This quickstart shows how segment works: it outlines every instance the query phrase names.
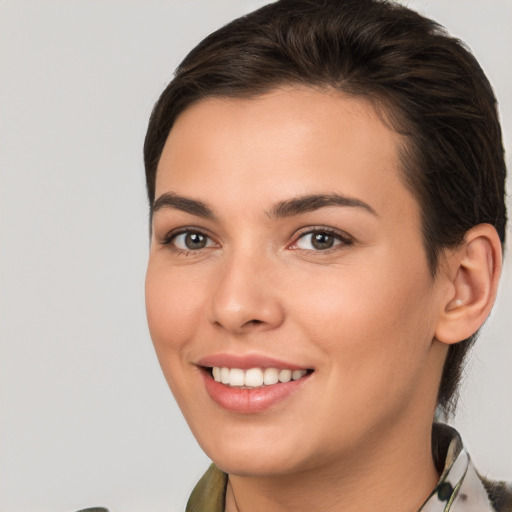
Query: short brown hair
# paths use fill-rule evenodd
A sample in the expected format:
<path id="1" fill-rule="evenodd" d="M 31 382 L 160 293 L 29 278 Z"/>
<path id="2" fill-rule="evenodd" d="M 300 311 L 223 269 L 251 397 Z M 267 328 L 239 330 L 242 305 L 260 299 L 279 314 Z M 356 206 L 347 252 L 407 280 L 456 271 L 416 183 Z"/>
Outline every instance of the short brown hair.
<path id="1" fill-rule="evenodd" d="M 440 25 L 403 6 L 384 0 L 281 0 L 233 21 L 210 35 L 192 50 L 176 70 L 174 78 L 161 95 L 151 115 L 144 147 L 147 186 L 150 208 L 154 201 L 157 166 L 168 135 L 178 115 L 194 103 L 211 96 L 253 97 L 285 84 L 297 84 L 332 89 L 367 98 L 375 104 L 395 130 L 405 136 L 407 142 L 401 154 L 404 181 L 418 200 L 421 209 L 423 238 L 431 275 L 435 277 L 439 252 L 442 248 L 458 246 L 468 229 L 480 223 L 492 223 L 504 243 L 506 222 L 505 187 L 506 168 L 495 98 L 489 82 L 475 58 L 460 41 L 449 36 Z M 438 396 L 438 404 L 447 412 L 454 409 L 465 354 L 476 339 L 476 334 L 449 347 Z"/>

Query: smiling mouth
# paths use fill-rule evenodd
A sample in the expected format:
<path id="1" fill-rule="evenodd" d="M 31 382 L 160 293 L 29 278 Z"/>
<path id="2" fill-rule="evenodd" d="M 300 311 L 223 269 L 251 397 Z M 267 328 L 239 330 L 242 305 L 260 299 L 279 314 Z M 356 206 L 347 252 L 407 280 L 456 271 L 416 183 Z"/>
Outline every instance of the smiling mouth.
<path id="1" fill-rule="evenodd" d="M 262 368 L 258 367 L 246 369 L 222 367 L 215 366 L 207 369 L 214 380 L 227 386 L 242 389 L 256 389 L 281 383 L 285 383 L 299 380 L 312 373 L 314 370 L 300 369 L 296 369 Z"/>

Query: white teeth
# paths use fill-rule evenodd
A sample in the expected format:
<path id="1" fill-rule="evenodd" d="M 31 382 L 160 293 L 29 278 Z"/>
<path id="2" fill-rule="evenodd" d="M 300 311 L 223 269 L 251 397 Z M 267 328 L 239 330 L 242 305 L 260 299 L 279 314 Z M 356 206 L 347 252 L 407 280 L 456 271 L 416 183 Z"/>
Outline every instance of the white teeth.
<path id="1" fill-rule="evenodd" d="M 224 384 L 229 384 L 230 380 L 229 379 L 230 370 L 226 367 L 222 367 L 220 372 L 221 382 Z"/>
<path id="2" fill-rule="evenodd" d="M 285 383 L 302 378 L 307 374 L 307 370 L 297 370 L 269 368 L 264 369 L 260 368 L 254 368 L 243 370 L 238 368 L 218 367 L 212 367 L 212 375 L 215 381 L 229 386 L 255 388 L 265 385 L 271 385 L 279 383 L 277 382 Z"/>
<path id="3" fill-rule="evenodd" d="M 288 369 L 284 369 L 279 372 L 278 378 L 280 382 L 285 383 L 290 381 L 292 377 L 292 371 Z"/>
<path id="4" fill-rule="evenodd" d="M 297 380 L 301 378 L 307 373 L 306 370 L 294 370 L 292 373 L 292 378 L 293 380 Z"/>
<path id="5" fill-rule="evenodd" d="M 229 371 L 229 385 L 234 386 L 243 386 L 244 384 L 244 371 L 240 369 L 234 368 Z M 246 381 L 247 377 L 245 377 Z"/>
<path id="6" fill-rule="evenodd" d="M 278 378 L 279 372 L 277 369 L 273 368 L 266 368 L 263 374 L 263 381 L 265 385 L 270 385 L 275 384 L 277 383 L 279 379 Z"/>
<path id="7" fill-rule="evenodd" d="M 259 368 L 253 368 L 246 371 L 245 376 L 245 386 L 252 387 L 259 387 L 263 385 L 263 371 Z"/>

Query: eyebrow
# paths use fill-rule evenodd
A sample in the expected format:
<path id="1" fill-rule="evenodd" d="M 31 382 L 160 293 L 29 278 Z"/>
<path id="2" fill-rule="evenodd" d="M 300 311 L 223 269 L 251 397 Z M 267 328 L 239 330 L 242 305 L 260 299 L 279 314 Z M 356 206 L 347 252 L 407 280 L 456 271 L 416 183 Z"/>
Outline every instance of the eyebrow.
<path id="1" fill-rule="evenodd" d="M 165 193 L 158 197 L 153 204 L 152 209 L 152 213 L 153 213 L 164 208 L 170 208 L 175 209 L 200 217 L 208 219 L 216 219 L 212 209 L 203 202 L 201 201 L 185 197 L 172 193 Z"/>
<path id="2" fill-rule="evenodd" d="M 278 203 L 266 214 L 271 218 L 279 218 L 292 216 L 317 210 L 325 207 L 334 206 L 352 207 L 364 209 L 377 217 L 377 212 L 368 204 L 358 199 L 334 193 L 332 194 L 318 194 L 302 196 L 289 199 Z"/>
<path id="3" fill-rule="evenodd" d="M 330 206 L 339 206 L 360 208 L 367 211 L 372 214 L 377 216 L 376 211 L 368 204 L 358 199 L 334 193 L 332 194 L 317 194 L 301 196 L 282 201 L 273 206 L 271 210 L 266 212 L 269 217 L 273 219 L 288 217 L 313 211 Z M 212 209 L 204 202 L 194 199 L 189 198 L 173 193 L 165 193 L 157 198 L 153 204 L 152 213 L 165 208 L 170 208 L 175 209 L 200 217 L 208 219 L 215 219 L 216 217 Z"/>

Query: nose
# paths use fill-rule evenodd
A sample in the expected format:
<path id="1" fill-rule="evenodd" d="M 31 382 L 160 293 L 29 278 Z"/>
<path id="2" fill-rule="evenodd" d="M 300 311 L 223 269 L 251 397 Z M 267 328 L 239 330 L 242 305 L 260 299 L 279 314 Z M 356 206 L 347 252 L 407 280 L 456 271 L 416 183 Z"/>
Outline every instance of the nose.
<path id="1" fill-rule="evenodd" d="M 234 334 L 242 334 L 258 330 L 267 330 L 278 327 L 284 320 L 284 312 L 275 271 L 271 262 L 255 257 L 232 256 L 229 261 L 225 261 L 218 275 L 218 280 L 211 299 L 210 318 L 212 323 Z"/>

